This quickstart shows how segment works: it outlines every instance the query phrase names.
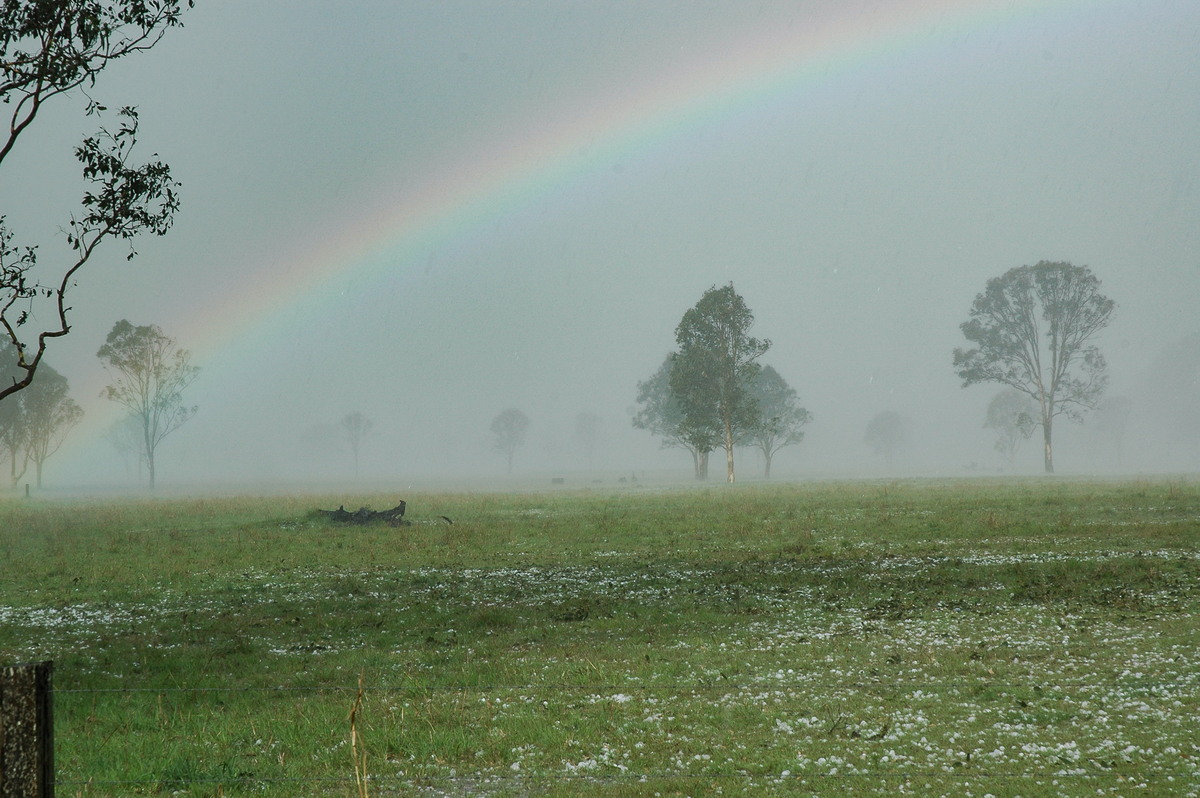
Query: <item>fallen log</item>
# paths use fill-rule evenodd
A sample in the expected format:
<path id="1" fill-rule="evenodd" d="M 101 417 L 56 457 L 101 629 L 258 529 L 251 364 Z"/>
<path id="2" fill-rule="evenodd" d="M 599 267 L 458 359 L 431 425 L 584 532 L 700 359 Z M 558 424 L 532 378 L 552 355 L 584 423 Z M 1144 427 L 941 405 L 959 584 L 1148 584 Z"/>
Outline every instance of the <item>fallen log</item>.
<path id="1" fill-rule="evenodd" d="M 402 500 L 397 506 L 389 510 L 374 511 L 367 507 L 361 507 L 356 511 L 347 511 L 342 504 L 337 510 L 316 510 L 316 514 L 337 522 L 358 525 L 364 525 L 379 522 L 384 522 L 394 526 L 407 525 L 411 523 L 403 518 L 407 503 Z"/>

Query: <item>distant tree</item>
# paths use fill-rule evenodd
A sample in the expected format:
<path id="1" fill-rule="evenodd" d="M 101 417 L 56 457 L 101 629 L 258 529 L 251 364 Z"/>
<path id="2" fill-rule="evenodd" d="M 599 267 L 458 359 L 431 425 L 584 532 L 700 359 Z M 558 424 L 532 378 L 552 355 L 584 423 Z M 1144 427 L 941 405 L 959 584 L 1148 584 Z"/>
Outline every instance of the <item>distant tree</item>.
<path id="1" fill-rule="evenodd" d="M 36 486 L 42 489 L 44 465 L 47 459 L 59 449 L 69 431 L 82 420 L 84 412 L 69 395 L 68 380 L 44 362 L 36 380 L 19 397 L 21 408 L 22 422 L 25 429 L 25 449 L 27 458 L 35 464 Z"/>
<path id="2" fill-rule="evenodd" d="M 603 429 L 602 419 L 593 412 L 579 412 L 575 419 L 574 440 L 583 453 L 587 468 L 593 468 L 596 450 L 599 444 Z"/>
<path id="3" fill-rule="evenodd" d="M 755 361 L 770 348 L 770 340 L 750 337 L 749 333 L 755 318 L 731 283 L 726 286 L 709 288 L 694 307 L 686 312 L 676 329 L 677 353 L 670 377 L 671 391 L 681 406 L 686 424 L 707 428 L 714 410 L 720 427 L 721 441 L 726 453 L 727 481 L 735 482 L 734 451 L 737 431 L 752 426 L 757 421 L 757 407 L 748 387 L 760 367 Z"/>
<path id="4" fill-rule="evenodd" d="M 1123 466 L 1123 443 L 1128 429 L 1133 407 L 1133 401 L 1125 396 L 1117 395 L 1105 398 L 1096 408 L 1094 418 L 1097 430 L 1109 439 L 1115 447 L 1118 467 Z M 1197 407 L 1200 408 L 1200 393 L 1197 397 Z"/>
<path id="5" fill-rule="evenodd" d="M 1106 385 L 1106 361 L 1092 340 L 1109 322 L 1115 310 L 1115 303 L 1100 293 L 1100 282 L 1087 267 L 1043 261 L 1034 266 L 1020 266 L 988 281 L 984 292 L 975 297 L 969 320 L 961 325 L 962 333 L 976 348 L 954 350 L 954 366 L 964 388 L 980 382 L 999 382 L 1031 396 L 1038 405 L 1044 441 L 1045 473 L 1053 473 L 1052 425 L 1060 413 L 1076 421 L 1097 403 Z"/>
<path id="6" fill-rule="evenodd" d="M 182 393 L 195 379 L 200 369 L 190 364 L 190 352 L 181 348 L 156 325 L 134 326 L 125 319 L 115 324 L 97 355 L 115 381 L 104 389 L 103 395 L 126 408 L 139 422 L 141 434 L 141 451 L 145 458 L 150 488 L 154 489 L 156 481 L 155 453 L 161 441 L 193 417 L 198 408 L 183 405 Z"/>
<path id="7" fill-rule="evenodd" d="M 0 335 L 17 349 L 19 376 L 0 384 L 0 401 L 31 386 L 50 339 L 69 334 L 67 295 L 78 272 L 106 238 L 131 240 L 144 233 L 163 235 L 170 228 L 179 205 L 169 167 L 157 159 L 140 166 L 131 165 L 130 156 L 137 139 L 138 119 L 136 110 L 128 106 L 119 110 L 121 121 L 115 131 L 103 128 L 74 150 L 89 188 L 81 200 L 82 215 L 66 221 L 66 241 L 70 252 L 51 270 L 38 263 L 38 247 L 14 243 L 15 235 L 0 214 Z M 167 30 L 181 25 L 182 3 L 177 0 L 9 0 L 0 11 L 0 99 L 9 118 L 6 131 L 0 134 L 0 166 L 49 99 L 94 85 L 100 72 L 120 58 L 155 47 Z M 55 320 L 40 331 L 26 331 L 23 325 L 39 316 Z M 89 116 L 108 110 L 88 97 L 86 112 Z"/>
<path id="8" fill-rule="evenodd" d="M 350 447 L 354 461 L 355 477 L 359 476 L 359 454 L 361 446 L 370 435 L 374 423 L 357 410 L 343 417 L 341 421 L 341 427 L 346 441 Z"/>
<path id="9" fill-rule="evenodd" d="M 739 444 L 757 447 L 764 455 L 764 478 L 769 479 L 773 456 L 784 447 L 799 444 L 804 438 L 803 427 L 812 420 L 812 414 L 799 405 L 796 391 L 788 385 L 773 367 L 766 365 L 750 381 L 749 389 L 758 409 L 756 422 L 739 432 Z"/>
<path id="10" fill-rule="evenodd" d="M 516 449 L 524 443 L 530 420 L 521 410 L 510 408 L 500 413 L 493 419 L 490 428 L 494 438 L 494 449 L 507 457 L 507 472 L 512 473 L 513 457 Z"/>
<path id="11" fill-rule="evenodd" d="M 1019 391 L 1010 388 L 997 393 L 990 402 L 987 411 L 984 428 L 996 430 L 997 439 L 994 445 L 997 452 L 1004 456 L 1010 471 L 1015 467 L 1015 455 L 1022 441 L 1030 438 L 1037 425 L 1038 409 L 1031 397 Z"/>
<path id="12" fill-rule="evenodd" d="M 867 426 L 865 440 L 873 449 L 875 453 L 883 456 L 888 467 L 892 466 L 895 454 L 908 445 L 910 423 L 896 411 L 881 411 L 869 421 Z"/>
<path id="13" fill-rule="evenodd" d="M 637 384 L 637 402 L 639 408 L 632 420 L 633 427 L 645 430 L 662 439 L 662 448 L 683 448 L 692 455 L 696 480 L 706 480 L 709 454 L 721 443 L 719 420 L 715 412 L 698 414 L 696 420 L 686 418 L 682 405 L 671 389 L 671 374 L 677 358 L 673 353 L 667 355 L 659 369 L 648 379 Z"/>

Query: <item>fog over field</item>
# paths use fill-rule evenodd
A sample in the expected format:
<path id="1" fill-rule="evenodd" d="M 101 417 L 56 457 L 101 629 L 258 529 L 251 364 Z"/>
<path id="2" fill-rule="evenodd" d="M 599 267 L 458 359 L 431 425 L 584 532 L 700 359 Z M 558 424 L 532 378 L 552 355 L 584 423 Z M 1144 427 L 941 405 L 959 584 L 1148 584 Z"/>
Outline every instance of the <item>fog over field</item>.
<path id="1" fill-rule="evenodd" d="M 675 346 L 674 328 L 707 288 L 732 282 L 757 318 L 753 333 L 773 342 L 763 359 L 785 378 L 814 417 L 804 442 L 777 455 L 772 477 L 998 474 L 1008 467 L 982 421 L 998 384 L 961 388 L 951 360 L 972 302 L 990 277 L 1047 259 L 1091 267 L 1118 311 L 1097 340 L 1109 363 L 1109 397 L 1127 397 L 1131 411 L 1123 438 L 1096 421 L 1057 424 L 1055 463 L 1060 474 L 1200 472 L 1200 5 L 1191 0 L 1014 2 L 1010 0 L 850 0 L 846 2 L 359 2 L 202 0 L 157 47 L 107 68 L 87 94 L 110 107 L 139 106 L 141 158 L 158 152 L 182 183 L 182 209 L 167 237 L 136 240 L 137 258 L 113 241 L 87 266 L 71 296 L 71 335 L 52 343 L 46 361 L 66 376 L 87 417 L 46 465 L 46 488 L 138 485 L 138 474 L 104 437 L 121 411 L 99 396 L 108 379 L 95 355 L 116 320 L 158 325 L 191 352 L 202 373 L 185 395 L 200 411 L 159 448 L 159 485 L 349 482 L 355 463 L 338 430 L 344 415 L 359 410 L 374 423 L 358 462 L 363 483 L 409 485 L 445 478 L 504 478 L 507 462 L 492 446 L 490 421 L 510 406 L 530 417 L 528 439 L 514 454 L 515 478 L 589 483 L 631 474 L 690 479 L 690 456 L 631 426 L 637 389 Z M 38 243 L 41 263 L 62 262 L 64 228 L 82 190 L 71 149 L 96 126 L 80 93 L 50 103 L 4 167 L 0 208 L 22 243 Z M 909 420 L 911 440 L 888 467 L 863 439 L 870 418 L 890 409 Z M 1038 433 L 1016 455 L 1018 473 L 1042 471 Z M 590 458 L 575 429 L 581 412 L 601 419 Z M 759 476 L 761 459 L 748 450 L 738 459 L 739 479 Z"/>

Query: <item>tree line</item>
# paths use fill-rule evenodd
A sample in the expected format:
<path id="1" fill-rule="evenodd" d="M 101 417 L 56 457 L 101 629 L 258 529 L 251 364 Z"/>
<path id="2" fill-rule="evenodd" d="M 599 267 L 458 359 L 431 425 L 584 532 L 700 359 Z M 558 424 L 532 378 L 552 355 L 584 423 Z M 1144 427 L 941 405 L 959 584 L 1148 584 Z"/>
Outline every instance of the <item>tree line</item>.
<path id="1" fill-rule="evenodd" d="M 156 325 L 134 325 L 123 319 L 115 324 L 96 354 L 112 380 L 101 395 L 124 408 L 127 415 L 115 425 L 111 438 L 118 448 L 129 450 L 147 470 L 149 488 L 156 487 L 156 453 L 163 440 L 194 416 L 198 407 L 185 405 L 182 392 L 196 379 L 200 369 L 191 364 L 191 354 Z M 68 434 L 82 419 L 84 412 L 70 396 L 68 380 L 46 363 L 41 363 L 37 378 L 26 388 L 0 401 L 0 448 L 8 461 L 11 484 L 14 488 L 34 464 L 37 488 L 43 487 L 43 467 L 47 459 L 59 449 Z M 8 384 L 21 378 L 19 354 L 12 345 L 0 347 L 0 374 Z"/>
<path id="2" fill-rule="evenodd" d="M 953 350 L 953 366 L 964 387 L 991 382 L 1007 386 L 990 404 L 985 426 L 998 431 L 997 449 L 1011 461 L 1018 445 L 1039 426 L 1043 432 L 1044 471 L 1053 473 L 1053 427 L 1059 416 L 1077 421 L 1098 405 L 1108 383 L 1106 362 L 1094 339 L 1113 317 L 1117 304 L 1100 292 L 1100 281 L 1089 268 L 1064 262 L 1045 262 L 1014 268 L 988 281 L 983 292 L 977 295 L 960 330 L 972 347 Z M 798 404 L 796 393 L 773 368 L 758 361 L 770 349 L 771 341 L 750 336 L 755 317 L 731 284 L 708 289 L 694 307 L 685 312 L 675 331 L 677 350 L 669 353 L 655 374 L 637 385 L 637 411 L 631 423 L 662 439 L 662 446 L 686 449 L 692 455 L 696 479 L 707 479 L 709 454 L 724 449 L 727 481 L 735 481 L 734 446 L 757 446 L 763 453 L 768 478 L 773 455 L 784 447 L 800 443 L 813 415 Z M 907 435 L 907 420 L 894 411 L 883 411 L 868 423 L 866 441 L 889 462 Z"/>

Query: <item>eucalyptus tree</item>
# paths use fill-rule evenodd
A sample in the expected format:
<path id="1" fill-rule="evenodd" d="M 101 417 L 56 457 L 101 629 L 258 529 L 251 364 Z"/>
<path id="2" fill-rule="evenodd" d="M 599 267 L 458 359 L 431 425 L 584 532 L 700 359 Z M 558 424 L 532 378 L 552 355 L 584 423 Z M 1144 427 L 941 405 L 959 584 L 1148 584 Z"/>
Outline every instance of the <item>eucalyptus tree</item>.
<path id="1" fill-rule="evenodd" d="M 1068 263 L 1042 261 L 1034 266 L 1020 266 L 988 281 L 984 292 L 976 296 L 967 321 L 960 326 L 965 337 L 976 346 L 970 349 L 956 348 L 952 362 L 964 388 L 982 382 L 999 382 L 1030 396 L 1038 405 L 1040 424 L 1043 430 L 1045 473 L 1053 473 L 1052 429 L 1054 420 L 1059 414 L 1076 421 L 1099 401 L 1107 384 L 1106 361 L 1093 340 L 1109 323 L 1117 305 L 1100 292 L 1100 280 L 1086 267 Z"/>
<path id="2" fill-rule="evenodd" d="M 126 408 L 137 421 L 140 429 L 140 446 L 148 471 L 149 488 L 154 489 L 156 480 L 155 454 L 160 442 L 195 415 L 197 408 L 184 406 L 182 393 L 197 377 L 199 368 L 191 364 L 190 352 L 180 347 L 156 325 L 135 326 L 125 319 L 115 324 L 97 355 L 115 381 L 104 389 L 103 395 Z"/>
<path id="3" fill-rule="evenodd" d="M 720 445 L 720 431 L 716 412 L 693 414 L 692 418 L 685 415 L 682 404 L 672 390 L 671 374 L 676 362 L 676 353 L 669 353 L 652 377 L 637 384 L 637 403 L 639 408 L 631 420 L 634 428 L 643 429 L 660 438 L 662 448 L 683 448 L 692 455 L 696 481 L 707 479 L 709 454 Z"/>
<path id="4" fill-rule="evenodd" d="M 670 377 L 671 390 L 680 403 L 686 423 L 708 426 L 715 412 L 721 443 L 726 451 L 727 481 L 735 482 L 734 447 L 738 430 L 751 427 L 757 422 L 757 406 L 748 386 L 761 368 L 756 361 L 770 348 L 770 341 L 749 336 L 755 317 L 731 284 L 719 288 L 715 286 L 706 291 L 697 304 L 686 312 L 676 329 L 677 353 Z"/>
<path id="5" fill-rule="evenodd" d="M 59 450 L 67 435 L 82 419 L 84 412 L 70 396 L 68 379 L 43 362 L 38 378 L 19 397 L 24 435 L 25 456 L 35 465 L 36 486 L 42 489 L 44 466 L 49 457 Z"/>
<path id="6" fill-rule="evenodd" d="M 145 233 L 164 235 L 172 225 L 179 203 L 169 166 L 156 158 L 138 166 L 131 158 L 138 136 L 138 113 L 132 106 L 119 109 L 117 128 L 102 127 L 74 149 L 86 186 L 77 215 L 71 213 L 64 222 L 66 251 L 47 264 L 36 244 L 21 243 L 0 208 L 0 335 L 18 351 L 18 377 L 0 383 L 0 400 L 30 387 L 50 341 L 70 332 L 68 294 L 79 272 L 106 239 L 131 240 Z M 87 116 L 101 116 L 107 109 L 83 92 L 94 86 L 100 73 L 120 58 L 155 47 L 169 29 L 181 26 L 182 0 L 8 0 L 0 6 L 0 100 L 8 117 L 7 130 L 0 132 L 0 167 L 15 150 L 19 139 L 32 127 L 45 103 L 60 95 L 84 94 Z"/>
<path id="7" fill-rule="evenodd" d="M 769 479 L 773 457 L 782 448 L 798 444 L 803 440 L 805 434 L 802 428 L 812 421 L 812 414 L 798 403 L 797 393 L 772 366 L 766 364 L 749 382 L 749 392 L 757 408 L 757 417 L 753 423 L 739 432 L 737 443 L 758 448 L 764 456 L 764 478 Z"/>
<path id="8" fill-rule="evenodd" d="M 494 418 L 490 426 L 493 437 L 493 444 L 496 451 L 506 456 L 507 466 L 507 472 L 511 474 L 515 451 L 524 443 L 528 428 L 531 422 L 527 415 L 518 409 L 510 408 L 503 411 Z"/>

